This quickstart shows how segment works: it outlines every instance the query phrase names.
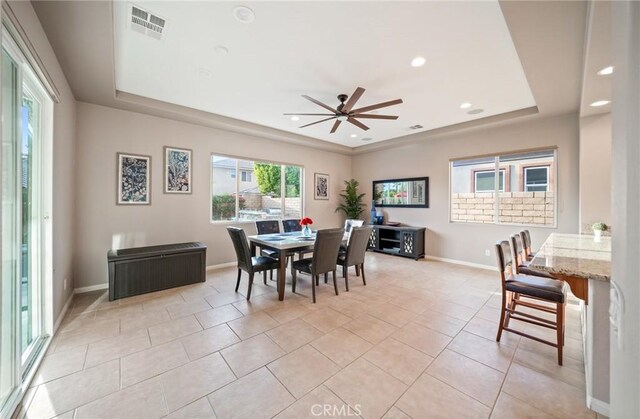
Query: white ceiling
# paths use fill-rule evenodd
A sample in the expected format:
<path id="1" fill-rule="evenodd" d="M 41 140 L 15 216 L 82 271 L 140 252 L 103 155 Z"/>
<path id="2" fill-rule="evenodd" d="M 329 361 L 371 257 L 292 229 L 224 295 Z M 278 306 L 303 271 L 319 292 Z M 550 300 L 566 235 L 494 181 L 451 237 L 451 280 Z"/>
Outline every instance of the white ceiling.
<path id="1" fill-rule="evenodd" d="M 128 14 L 131 3 L 117 0 L 114 4 L 115 70 L 117 90 L 214 113 L 353 147 L 415 133 L 407 128 L 418 123 L 428 130 L 534 106 L 535 102 L 497 1 L 441 2 L 202 2 L 136 1 L 137 5 L 168 20 L 161 41 L 132 30 Z M 335 134 L 329 134 L 333 122 L 326 122 L 302 129 L 297 126 L 317 120 L 312 117 L 303 117 L 296 122 L 281 114 L 287 112 L 325 113 L 323 109 L 299 96 L 307 94 L 331 106 L 337 106 L 339 93 L 351 94 L 359 86 L 367 89 L 356 108 L 401 97 L 405 103 L 378 111 L 382 114 L 400 115 L 399 120 L 361 120 L 372 129 L 365 131 L 344 122 Z M 232 15 L 232 9 L 240 3 L 254 10 L 257 19 L 249 24 L 238 22 Z M 484 113 L 470 115 L 458 107 L 463 102 L 471 102 Z M 411 59 L 419 55 L 426 58 L 426 64 L 418 69 L 410 66 Z M 217 45 L 224 45 L 230 52 L 224 56 L 214 52 Z M 369 143 L 360 140 L 365 137 L 374 138 Z"/>

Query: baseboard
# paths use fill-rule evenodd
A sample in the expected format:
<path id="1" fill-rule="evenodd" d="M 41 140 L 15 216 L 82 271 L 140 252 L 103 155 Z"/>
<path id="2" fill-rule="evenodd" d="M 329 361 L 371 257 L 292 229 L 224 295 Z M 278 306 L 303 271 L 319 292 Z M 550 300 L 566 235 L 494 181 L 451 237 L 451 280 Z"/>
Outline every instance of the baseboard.
<path id="1" fill-rule="evenodd" d="M 233 261 L 235 262 L 230 262 L 219 264 L 207 266 L 206 269 L 207 271 L 211 271 L 221 269 L 238 266 L 237 265 L 237 262 Z"/>
<path id="2" fill-rule="evenodd" d="M 108 283 L 104 283 L 102 284 L 94 285 L 90 286 L 75 288 L 74 290 L 74 294 L 79 294 L 84 293 L 101 290 L 108 289 Z"/>
<path id="3" fill-rule="evenodd" d="M 69 308 L 72 302 L 73 298 L 76 293 L 75 289 L 74 292 L 69 296 L 55 322 L 53 327 L 52 336 L 56 333 Z"/>
<path id="4" fill-rule="evenodd" d="M 450 263 L 455 264 L 466 266 L 493 271 L 498 271 L 497 267 L 469 262 L 454 259 L 444 258 L 433 256 L 427 255 L 425 258 L 428 260 Z"/>
<path id="5" fill-rule="evenodd" d="M 586 403 L 587 401 L 587 407 L 596 412 L 607 417 L 610 417 L 610 408 L 609 403 L 604 402 L 600 400 L 594 398 L 587 394 Z"/>

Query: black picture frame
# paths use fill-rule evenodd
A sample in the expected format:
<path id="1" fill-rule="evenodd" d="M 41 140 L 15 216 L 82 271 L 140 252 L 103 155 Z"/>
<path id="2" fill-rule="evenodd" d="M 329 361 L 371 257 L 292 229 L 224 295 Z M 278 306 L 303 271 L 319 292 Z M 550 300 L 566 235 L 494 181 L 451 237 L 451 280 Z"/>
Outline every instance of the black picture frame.
<path id="1" fill-rule="evenodd" d="M 412 178 L 404 178 L 394 179 L 376 180 L 372 182 L 372 196 L 375 197 L 378 189 L 376 185 L 381 185 L 387 183 L 391 184 L 420 182 L 424 180 L 424 203 L 414 204 L 400 204 L 384 203 L 377 199 L 375 201 L 375 207 L 416 208 L 429 208 L 429 177 L 414 177 Z M 411 192 L 412 198 L 416 199 L 420 192 L 412 188 Z"/>

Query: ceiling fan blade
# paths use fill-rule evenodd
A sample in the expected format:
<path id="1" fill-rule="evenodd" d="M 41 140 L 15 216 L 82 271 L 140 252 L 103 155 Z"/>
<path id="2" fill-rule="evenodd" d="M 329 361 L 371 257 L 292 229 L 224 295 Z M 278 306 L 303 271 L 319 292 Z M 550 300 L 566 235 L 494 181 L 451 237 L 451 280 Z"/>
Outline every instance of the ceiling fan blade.
<path id="1" fill-rule="evenodd" d="M 369 130 L 369 127 L 368 127 L 355 119 L 351 117 L 350 116 L 347 120 L 347 121 L 356 126 L 366 131 L 367 130 Z"/>
<path id="2" fill-rule="evenodd" d="M 365 89 L 360 87 L 358 87 L 347 101 L 342 109 L 342 112 L 347 113 L 351 112 L 350 111 L 365 91 Z"/>
<path id="3" fill-rule="evenodd" d="M 368 106 L 354 110 L 350 113 L 355 114 L 366 112 L 373 110 L 395 105 L 403 103 L 403 99 L 397 99 L 391 101 L 380 103 L 373 105 Z"/>
<path id="4" fill-rule="evenodd" d="M 335 109 L 307 95 L 302 95 L 302 97 L 336 114 L 339 112 Z"/>
<path id="5" fill-rule="evenodd" d="M 388 115 L 367 114 L 366 114 L 355 114 L 350 116 L 353 118 L 375 119 L 397 120 L 400 117 L 396 116 Z"/>
<path id="6" fill-rule="evenodd" d="M 336 118 L 336 116 L 332 116 L 332 117 L 317 121 L 301 126 L 298 128 L 302 128 L 317 124 L 323 122 Z"/>
<path id="7" fill-rule="evenodd" d="M 285 113 L 283 115 L 305 116 L 334 116 L 334 114 L 324 113 Z"/>
<path id="8" fill-rule="evenodd" d="M 340 125 L 342 121 L 338 120 L 337 119 L 333 126 L 330 132 L 330 133 L 334 133 Z"/>

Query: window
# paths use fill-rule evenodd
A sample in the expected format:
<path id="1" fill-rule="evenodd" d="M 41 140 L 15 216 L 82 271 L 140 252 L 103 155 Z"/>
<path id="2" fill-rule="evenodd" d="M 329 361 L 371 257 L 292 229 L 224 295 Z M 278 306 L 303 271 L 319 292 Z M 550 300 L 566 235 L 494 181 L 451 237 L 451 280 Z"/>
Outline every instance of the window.
<path id="1" fill-rule="evenodd" d="M 211 221 L 249 221 L 267 219 L 302 218 L 303 209 L 302 184 L 303 186 L 303 167 L 232 158 L 212 155 L 212 175 L 211 180 L 212 188 Z M 224 176 L 229 171 L 233 171 L 233 176 Z"/>
<path id="2" fill-rule="evenodd" d="M 475 192 L 493 192 L 495 188 L 495 170 L 488 171 L 475 171 Z M 505 175 L 505 170 L 501 168 L 499 175 L 499 190 L 503 193 L 505 190 L 505 185 L 504 181 Z"/>
<path id="3" fill-rule="evenodd" d="M 545 192 L 549 190 L 549 166 L 543 166 L 539 167 L 525 167 L 523 175 L 524 181 L 524 185 L 525 191 L 530 192 L 541 191 L 545 191 Z"/>
<path id="4" fill-rule="evenodd" d="M 556 226 L 556 208 L 554 175 L 556 168 L 556 149 L 524 152 L 484 157 L 452 160 L 450 164 L 450 222 L 553 226 Z M 498 181 L 496 185 L 496 174 L 498 174 Z"/>

